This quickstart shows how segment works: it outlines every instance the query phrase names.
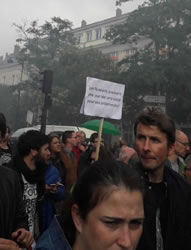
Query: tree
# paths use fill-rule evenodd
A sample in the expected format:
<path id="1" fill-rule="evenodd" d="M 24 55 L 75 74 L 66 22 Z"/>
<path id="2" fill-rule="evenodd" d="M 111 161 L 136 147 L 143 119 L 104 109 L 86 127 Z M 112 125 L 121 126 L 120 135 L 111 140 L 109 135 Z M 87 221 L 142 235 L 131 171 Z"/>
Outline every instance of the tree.
<path id="1" fill-rule="evenodd" d="M 14 127 L 15 115 L 15 107 L 17 102 L 16 97 L 12 92 L 11 88 L 5 85 L 0 84 L 0 105 L 1 109 L 0 112 L 4 113 L 6 117 L 7 123 L 11 128 Z"/>
<path id="2" fill-rule="evenodd" d="M 72 23 L 67 20 L 63 20 L 58 17 L 53 17 L 50 22 L 46 22 L 42 25 L 40 27 L 37 21 L 33 21 L 29 27 L 27 27 L 27 24 L 21 25 L 14 24 L 17 30 L 21 36 L 21 38 L 17 39 L 17 43 L 24 43 L 24 46 L 20 53 L 21 57 L 25 54 L 25 58 L 30 65 L 35 65 L 39 69 L 49 66 L 50 68 L 59 55 L 59 53 L 63 51 L 67 45 L 76 43 L 71 31 L 72 27 Z"/>
<path id="3" fill-rule="evenodd" d="M 72 24 L 68 21 L 55 17 L 40 27 L 36 21 L 33 21 L 29 27 L 25 26 L 15 25 L 17 29 L 23 36 L 18 40 L 23 46 L 19 56 L 19 60 L 27 65 L 30 78 L 26 86 L 27 92 L 21 96 L 21 104 L 26 100 L 27 105 L 24 105 L 25 111 L 28 106 L 36 113 L 43 100 L 42 95 L 38 89 L 39 83 L 39 72 L 48 69 L 52 70 L 54 73 L 53 87 L 51 96 L 52 100 L 52 106 L 49 111 L 49 123 L 56 124 L 70 124 L 79 125 L 80 121 L 85 118 L 79 114 L 80 108 L 85 92 L 86 76 L 108 79 L 110 78 L 110 73 L 114 74 L 112 68 L 112 64 L 109 58 L 98 51 L 93 49 L 80 49 L 75 47 L 75 39 L 72 34 L 71 29 Z M 34 93 L 36 97 L 34 99 Z"/>
<path id="4" fill-rule="evenodd" d="M 111 70 L 111 61 L 105 56 L 100 52 L 96 50 L 91 48 L 83 50 L 77 48 L 73 48 L 65 51 L 60 58 L 60 61 L 55 65 L 56 67 L 54 70 L 55 74 L 55 78 L 53 94 L 53 104 L 52 111 L 50 114 L 50 118 L 54 123 L 59 121 L 63 124 L 72 125 L 70 124 L 79 125 L 86 118 L 82 115 L 80 115 L 80 108 L 85 93 L 86 79 L 87 76 L 92 77 L 104 79 L 109 79 L 109 74 Z M 59 109 L 62 116 L 58 117 L 55 111 Z"/>
<path id="5" fill-rule="evenodd" d="M 190 71 L 191 61 L 190 30 L 191 18 L 191 1 L 187 0 L 148 0 L 136 10 L 129 14 L 127 21 L 123 24 L 118 25 L 111 29 L 107 35 L 107 39 L 111 40 L 115 43 L 130 43 L 138 40 L 142 37 L 148 38 L 148 44 L 143 49 L 138 51 L 132 56 L 121 61 L 119 65 L 123 70 L 121 76 L 126 79 L 127 87 L 126 85 L 125 111 L 126 115 L 133 118 L 137 112 L 144 108 L 144 104 L 143 99 L 144 95 L 165 95 L 167 101 L 166 105 L 168 114 L 174 118 L 178 122 L 185 122 L 190 120 L 190 116 L 191 100 L 190 102 L 191 89 L 190 85 L 191 73 Z M 128 1 L 127 0 L 120 0 L 116 2 L 119 5 Z"/>

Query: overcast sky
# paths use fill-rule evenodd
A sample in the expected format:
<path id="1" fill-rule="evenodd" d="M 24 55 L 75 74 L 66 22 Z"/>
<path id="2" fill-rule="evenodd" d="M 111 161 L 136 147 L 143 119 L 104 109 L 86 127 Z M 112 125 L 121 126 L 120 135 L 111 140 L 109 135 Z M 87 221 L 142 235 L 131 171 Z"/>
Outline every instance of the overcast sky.
<path id="1" fill-rule="evenodd" d="M 16 44 L 16 39 L 18 35 L 15 30 L 15 27 L 13 27 L 13 23 L 19 24 L 23 24 L 25 22 L 29 23 L 34 20 L 39 20 L 39 24 L 41 24 L 45 21 L 50 21 L 51 17 L 55 16 L 70 20 L 73 24 L 73 28 L 79 27 L 83 19 L 87 21 L 87 25 L 88 24 L 115 16 L 116 7 L 115 0 L 31 0 L 1 0 L 0 28 L 0 55 L 4 56 L 6 52 L 11 53 L 13 52 L 14 45 Z M 129 12 L 138 7 L 144 0 L 134 0 L 124 4 L 120 7 L 124 13 Z"/>

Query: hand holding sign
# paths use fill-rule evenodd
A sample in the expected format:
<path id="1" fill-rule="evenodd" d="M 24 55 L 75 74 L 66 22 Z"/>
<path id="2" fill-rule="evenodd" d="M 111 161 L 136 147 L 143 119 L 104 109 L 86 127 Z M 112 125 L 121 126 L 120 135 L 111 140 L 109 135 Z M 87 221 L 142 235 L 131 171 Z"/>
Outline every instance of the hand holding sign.
<path id="1" fill-rule="evenodd" d="M 84 99 L 81 108 L 80 113 L 87 115 L 93 116 L 97 116 L 102 118 L 100 123 L 98 137 L 98 143 L 96 149 L 96 160 L 98 160 L 100 145 L 102 134 L 102 129 L 104 120 L 103 118 L 108 118 L 120 120 L 122 116 L 123 94 L 124 96 L 125 85 L 111 82 L 98 79 L 94 78 L 87 77 L 86 86 L 86 91 Z"/>

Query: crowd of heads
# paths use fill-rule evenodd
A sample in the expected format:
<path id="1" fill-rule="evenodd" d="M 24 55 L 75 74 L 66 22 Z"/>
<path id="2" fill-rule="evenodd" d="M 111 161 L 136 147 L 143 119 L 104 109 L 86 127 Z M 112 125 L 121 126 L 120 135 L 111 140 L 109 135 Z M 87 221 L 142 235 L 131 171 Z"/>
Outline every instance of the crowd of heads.
<path id="1" fill-rule="evenodd" d="M 154 183 L 158 183 L 162 181 L 164 176 L 164 165 L 167 160 L 177 160 L 179 157 L 185 160 L 183 174 L 188 182 L 191 183 L 191 158 L 189 142 L 187 135 L 176 128 L 174 121 L 168 116 L 158 110 L 148 109 L 137 115 L 134 126 L 135 146 L 131 148 L 124 140 L 120 140 L 117 161 L 115 156 L 107 147 L 103 139 L 99 137 L 97 132 L 93 133 L 89 139 L 89 143 L 87 143 L 86 136 L 83 131 L 74 131 L 70 130 L 63 132 L 61 137 L 54 132 L 49 134 L 48 136 L 34 130 L 29 131 L 20 136 L 17 146 L 17 152 L 20 157 L 25 157 L 29 155 L 38 160 L 42 159 L 46 165 L 50 164 L 50 158 L 54 164 L 56 159 L 66 159 L 63 164 L 68 164 L 67 156 L 70 162 L 66 169 L 71 173 L 69 169 L 76 162 L 80 164 L 80 160 L 74 160 L 75 156 L 74 152 L 78 152 L 81 156 L 85 156 L 87 167 L 77 179 L 77 173 L 73 176 L 76 181 L 70 190 L 70 208 L 67 212 L 64 208 L 60 221 L 62 227 L 71 245 L 76 250 L 75 244 L 81 245 L 79 249 L 98 249 L 102 250 L 111 248 L 116 250 L 118 245 L 122 249 L 131 249 L 135 250 L 141 236 L 143 228 L 144 213 L 143 204 L 145 189 L 143 179 L 137 171 L 135 167 L 137 163 L 142 165 L 144 169 L 148 174 L 148 180 Z M 6 137 L 7 129 L 6 120 L 3 114 L 0 112 L 0 131 L 1 140 Z M 121 229 L 117 234 L 112 233 L 111 227 L 115 227 L 117 223 Z M 125 234 L 121 233 L 125 225 L 129 225 L 129 233 Z M 97 146 L 100 142 L 98 161 L 97 158 Z M 71 171 L 74 171 L 73 166 Z"/>

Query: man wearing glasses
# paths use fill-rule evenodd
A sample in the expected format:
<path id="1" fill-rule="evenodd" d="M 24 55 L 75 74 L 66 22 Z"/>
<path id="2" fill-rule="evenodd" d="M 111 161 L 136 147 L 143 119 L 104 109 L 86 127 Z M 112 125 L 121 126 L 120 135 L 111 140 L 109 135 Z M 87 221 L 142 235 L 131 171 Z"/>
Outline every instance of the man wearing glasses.
<path id="1" fill-rule="evenodd" d="M 171 164 L 172 169 L 181 174 L 181 175 L 183 174 L 183 170 L 185 166 L 185 164 L 184 159 L 188 152 L 189 152 L 190 148 L 189 141 L 187 136 L 184 132 L 180 130 L 176 130 L 176 134 L 175 149 L 171 156 L 170 154 L 169 160 Z"/>

